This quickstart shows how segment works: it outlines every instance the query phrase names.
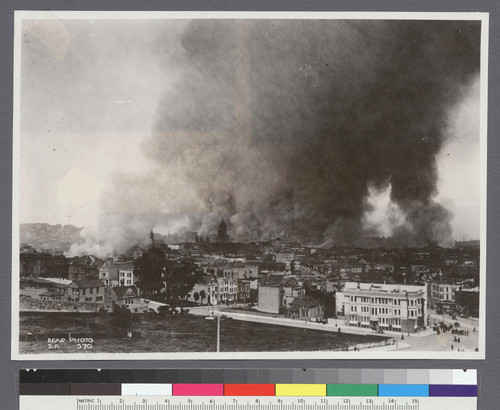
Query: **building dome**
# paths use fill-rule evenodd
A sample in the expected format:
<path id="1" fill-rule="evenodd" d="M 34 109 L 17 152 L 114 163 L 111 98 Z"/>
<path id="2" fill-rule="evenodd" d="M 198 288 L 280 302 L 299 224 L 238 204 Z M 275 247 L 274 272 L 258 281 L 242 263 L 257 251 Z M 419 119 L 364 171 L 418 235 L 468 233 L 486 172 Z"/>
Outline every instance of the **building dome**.
<path id="1" fill-rule="evenodd" d="M 226 230 L 227 228 L 226 224 L 224 220 L 225 219 L 222 219 L 219 225 L 218 229 L 221 230 Z"/>
<path id="2" fill-rule="evenodd" d="M 224 220 L 225 219 L 222 219 L 218 227 L 217 238 L 219 242 L 228 242 L 229 238 L 227 234 L 227 226 Z"/>

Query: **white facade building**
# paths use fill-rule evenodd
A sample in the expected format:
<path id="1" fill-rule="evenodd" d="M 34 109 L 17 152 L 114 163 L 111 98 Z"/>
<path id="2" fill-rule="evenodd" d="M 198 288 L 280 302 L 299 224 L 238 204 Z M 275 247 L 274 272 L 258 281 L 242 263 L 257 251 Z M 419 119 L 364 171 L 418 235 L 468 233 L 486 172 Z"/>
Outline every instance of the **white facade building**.
<path id="1" fill-rule="evenodd" d="M 425 326 L 427 293 L 426 286 L 402 285 L 393 285 L 351 282 L 346 282 L 343 291 L 336 293 L 336 303 L 337 315 L 345 317 L 346 325 L 367 328 L 414 333 L 422 326 Z"/>
<path id="2" fill-rule="evenodd" d="M 443 309 L 454 309 L 456 303 L 455 298 L 455 292 L 461 289 L 459 284 L 455 284 L 439 282 L 430 282 L 429 285 L 430 299 L 430 303 L 431 307 Z"/>

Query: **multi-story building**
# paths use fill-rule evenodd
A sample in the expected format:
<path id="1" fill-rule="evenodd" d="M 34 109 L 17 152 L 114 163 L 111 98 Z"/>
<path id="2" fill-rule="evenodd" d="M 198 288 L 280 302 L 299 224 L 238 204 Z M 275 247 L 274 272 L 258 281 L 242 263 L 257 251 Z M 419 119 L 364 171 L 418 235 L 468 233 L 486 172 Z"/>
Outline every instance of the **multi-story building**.
<path id="1" fill-rule="evenodd" d="M 250 294 L 251 280 L 240 279 L 239 278 L 237 282 L 238 284 L 238 293 L 237 298 L 238 302 L 246 303 L 250 301 Z"/>
<path id="2" fill-rule="evenodd" d="M 136 280 L 134 273 L 134 269 L 133 262 L 115 262 L 109 259 L 103 262 L 102 262 L 99 268 L 99 279 L 102 280 L 105 285 L 114 287 L 119 286 L 131 286 L 135 284 Z"/>
<path id="3" fill-rule="evenodd" d="M 298 298 L 303 298 L 305 295 L 305 289 L 303 285 L 303 282 L 293 277 L 287 277 L 279 276 L 264 281 L 260 281 L 258 288 L 258 309 L 264 312 L 280 314 L 286 314 L 290 306 L 291 302 Z"/>
<path id="4" fill-rule="evenodd" d="M 295 278 L 291 277 L 289 278 L 283 278 L 281 281 L 281 305 L 283 309 L 288 308 L 291 302 L 296 298 L 305 296 L 305 289 L 303 285 L 303 282 Z"/>
<path id="5" fill-rule="evenodd" d="M 83 279 L 98 278 L 99 276 L 99 269 L 101 265 L 101 260 L 96 257 L 92 255 L 83 255 L 85 256 L 78 257 L 71 260 L 68 265 L 68 279 L 75 281 L 78 281 Z"/>
<path id="6" fill-rule="evenodd" d="M 258 261 L 246 261 L 245 266 L 245 277 L 248 278 L 255 279 L 259 278 L 260 266 L 260 262 Z"/>
<path id="7" fill-rule="evenodd" d="M 134 267 L 132 262 L 124 262 L 120 263 L 116 263 L 115 266 L 118 272 L 118 278 L 119 286 L 130 286 L 135 284 Z"/>
<path id="8" fill-rule="evenodd" d="M 45 252 L 38 252 L 34 250 L 30 252 L 20 252 L 20 277 L 49 277 L 66 278 L 68 274 L 67 258 L 63 255 L 55 255 Z"/>
<path id="9" fill-rule="evenodd" d="M 230 265 L 224 267 L 223 270 L 223 276 L 226 277 L 230 277 L 242 279 L 245 277 L 246 267 L 244 263 L 239 262 L 235 262 Z"/>
<path id="10" fill-rule="evenodd" d="M 99 268 L 99 279 L 107 286 L 118 286 L 117 270 L 113 268 L 113 262 L 111 258 L 107 260 L 103 261 Z"/>
<path id="11" fill-rule="evenodd" d="M 441 282 L 428 282 L 429 306 L 436 309 L 453 311 L 456 307 L 455 292 L 460 289 L 460 285 L 456 284 Z"/>
<path id="12" fill-rule="evenodd" d="M 278 263 L 284 263 L 286 267 L 286 269 L 290 269 L 291 267 L 292 262 L 295 258 L 295 254 L 292 252 L 275 252 L 275 261 Z"/>
<path id="13" fill-rule="evenodd" d="M 238 278 L 234 277 L 223 277 L 218 278 L 217 283 L 218 281 L 218 287 L 217 304 L 231 304 L 236 303 L 237 299 L 238 291 Z"/>
<path id="14" fill-rule="evenodd" d="M 336 292 L 336 307 L 338 315 L 344 317 L 346 325 L 359 327 L 414 333 L 421 327 L 425 325 L 427 292 L 426 286 L 402 285 L 393 285 L 352 282 L 346 282 L 342 292 Z"/>
<path id="15" fill-rule="evenodd" d="M 479 317 L 479 312 L 480 308 L 479 305 L 480 297 L 479 287 L 469 288 L 461 287 L 460 289 L 455 291 L 455 295 L 456 307 L 460 314 L 467 316 Z"/>
<path id="16" fill-rule="evenodd" d="M 81 302 L 105 303 L 108 302 L 108 296 L 106 290 L 106 288 L 101 280 L 97 279 L 81 279 L 83 280 L 74 281 L 69 284 L 67 288 L 68 301 Z"/>
<path id="17" fill-rule="evenodd" d="M 273 282 L 269 283 L 260 283 L 258 287 L 258 310 L 263 312 L 270 313 L 279 314 L 281 307 L 281 287 L 278 283 Z"/>

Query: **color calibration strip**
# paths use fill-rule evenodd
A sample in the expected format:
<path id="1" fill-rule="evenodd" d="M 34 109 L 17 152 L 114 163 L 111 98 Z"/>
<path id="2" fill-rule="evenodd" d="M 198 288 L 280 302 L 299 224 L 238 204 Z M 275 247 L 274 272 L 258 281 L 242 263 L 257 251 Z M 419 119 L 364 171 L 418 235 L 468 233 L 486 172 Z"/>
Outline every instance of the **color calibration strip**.
<path id="1" fill-rule="evenodd" d="M 71 384 L 41 384 L 34 386 L 30 384 L 21 385 L 20 395 L 66 395 L 81 396 L 85 395 L 144 396 L 208 396 L 212 397 L 223 396 L 271 396 L 320 397 L 328 396 L 347 397 L 361 396 L 382 397 L 477 397 L 477 385 L 409 385 L 395 384 L 391 385 L 347 384 L 213 384 L 144 384 L 140 383 L 128 384 L 97 384 L 93 383 L 81 384 Z"/>
<path id="2" fill-rule="evenodd" d="M 20 376 L 20 395 L 57 395 L 80 396 L 92 395 L 107 396 L 229 396 L 338 397 L 477 397 L 477 372 L 473 370 L 405 370 L 393 369 L 393 371 L 372 369 L 361 370 L 337 369 L 329 381 L 321 383 L 316 380 L 310 380 L 311 373 L 318 379 L 322 379 L 329 374 L 321 369 L 313 372 L 308 369 L 297 372 L 290 370 L 280 373 L 269 371 L 262 371 L 253 375 L 260 375 L 261 383 L 252 382 L 248 377 L 242 382 L 242 378 L 232 377 L 230 384 L 222 382 L 230 372 L 213 372 L 218 369 L 199 369 L 198 373 L 167 370 L 165 374 L 160 370 L 139 370 L 135 371 L 123 370 L 72 370 L 22 370 Z M 201 377 L 206 370 L 211 377 Z M 194 377 L 189 381 L 187 375 Z M 308 378 L 310 382 L 302 382 Z"/>
<path id="3" fill-rule="evenodd" d="M 328 396 L 345 397 L 361 397 L 365 396 L 376 397 L 477 397 L 477 385 L 409 385 L 395 384 L 391 385 L 347 384 L 213 384 L 143 384 L 139 383 L 129 384 L 89 384 L 42 384 L 35 387 L 29 384 L 21 385 L 20 395 L 63 395 L 82 396 L 86 395 L 99 396 L 206 396 L 214 397 L 221 396 L 265 396 L 324 397 Z"/>

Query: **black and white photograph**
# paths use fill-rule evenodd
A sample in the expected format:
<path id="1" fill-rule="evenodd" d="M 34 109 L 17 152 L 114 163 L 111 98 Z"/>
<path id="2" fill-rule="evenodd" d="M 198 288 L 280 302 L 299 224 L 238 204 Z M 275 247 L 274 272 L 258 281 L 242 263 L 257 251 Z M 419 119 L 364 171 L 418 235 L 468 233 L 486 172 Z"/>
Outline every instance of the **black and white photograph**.
<path id="1" fill-rule="evenodd" d="M 36 360 L 103 359 L 481 359 L 485 357 L 486 200 L 488 15 L 484 13 L 182 12 L 90 12 L 18 11 L 15 15 L 14 74 L 12 309 L 12 358 Z"/>

